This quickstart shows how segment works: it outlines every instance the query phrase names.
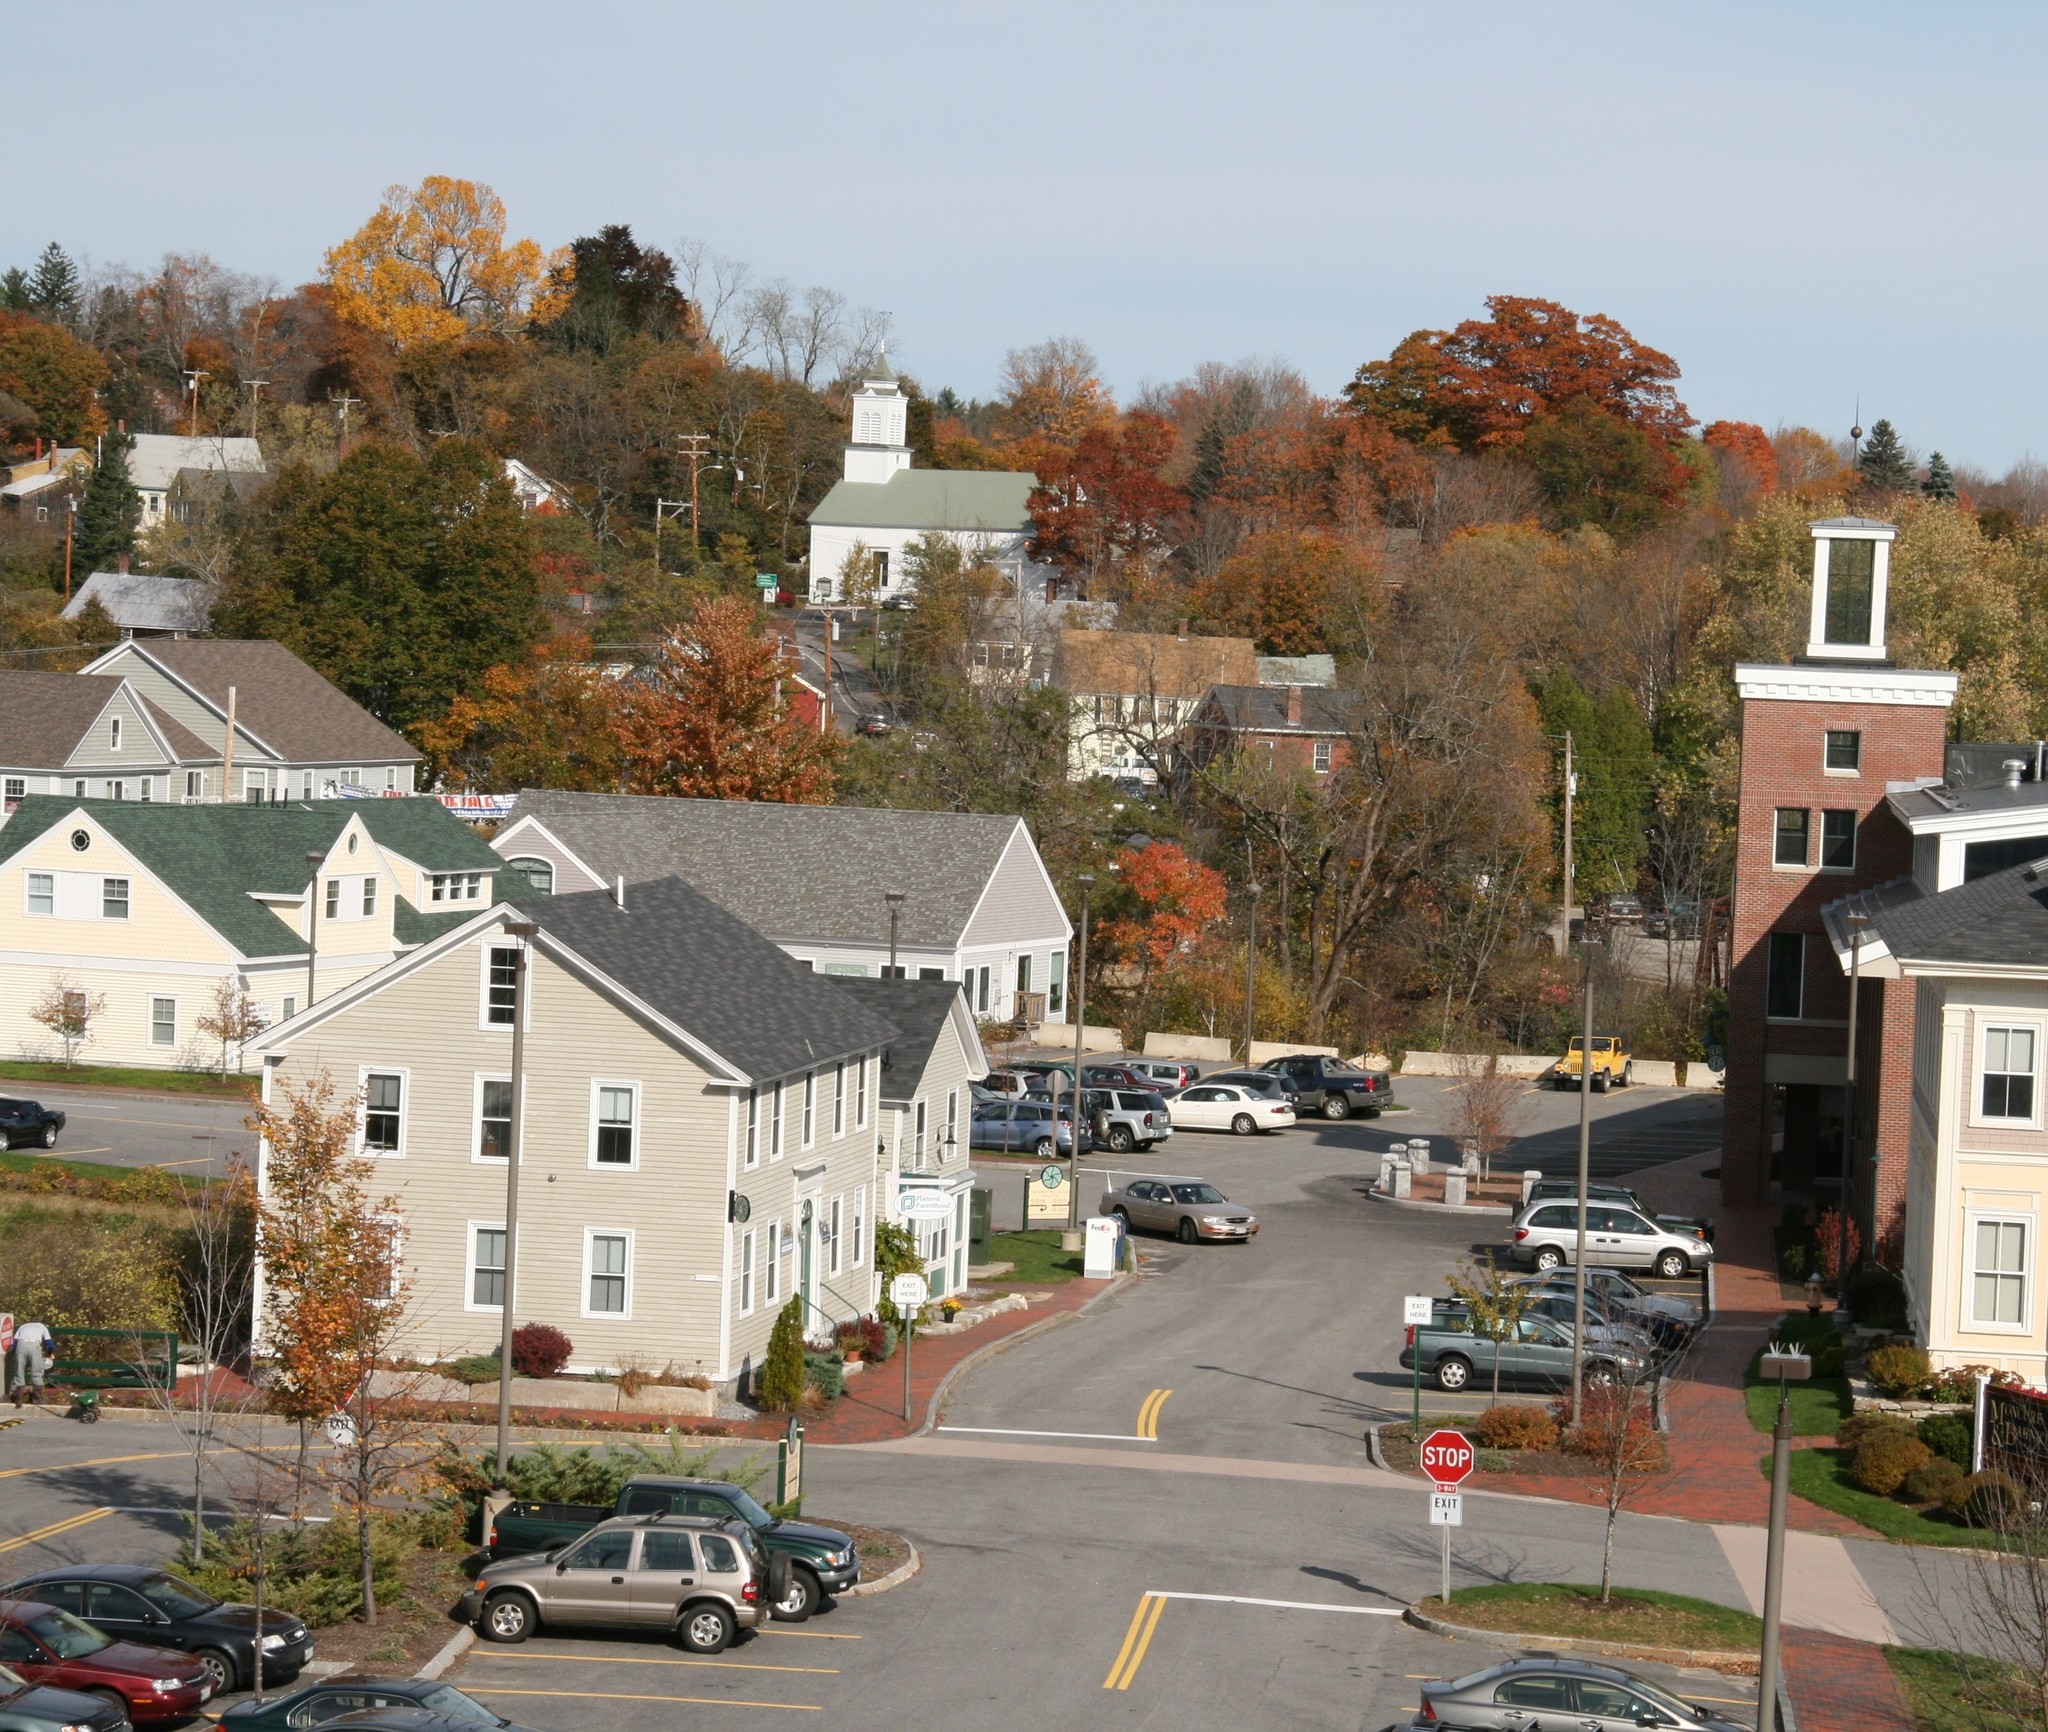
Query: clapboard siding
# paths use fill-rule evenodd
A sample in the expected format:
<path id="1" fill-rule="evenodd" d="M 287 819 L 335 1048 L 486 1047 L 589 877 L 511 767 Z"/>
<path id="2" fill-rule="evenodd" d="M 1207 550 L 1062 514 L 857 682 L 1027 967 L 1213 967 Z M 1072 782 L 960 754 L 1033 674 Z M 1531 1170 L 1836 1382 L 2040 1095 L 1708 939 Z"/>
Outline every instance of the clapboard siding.
<path id="1" fill-rule="evenodd" d="M 982 946 L 999 946 L 1060 948 L 1065 944 L 1068 928 L 1066 917 L 1045 876 L 1036 850 L 1021 823 L 1006 848 L 961 941 L 962 950 Z"/>
<path id="2" fill-rule="evenodd" d="M 554 894 L 569 894 L 594 889 L 612 889 L 573 860 L 567 851 L 537 827 L 529 826 L 511 838 L 501 837 L 493 844 L 506 859 L 530 858 L 546 860 L 553 866 L 555 874 Z"/>

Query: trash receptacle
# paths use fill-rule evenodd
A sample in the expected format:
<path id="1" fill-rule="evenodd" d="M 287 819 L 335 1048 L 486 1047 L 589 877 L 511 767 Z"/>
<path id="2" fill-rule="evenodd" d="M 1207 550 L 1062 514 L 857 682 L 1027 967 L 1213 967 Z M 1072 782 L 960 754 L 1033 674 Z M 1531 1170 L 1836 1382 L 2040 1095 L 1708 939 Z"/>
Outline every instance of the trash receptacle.
<path id="1" fill-rule="evenodd" d="M 970 1192 L 969 1233 L 971 1261 L 986 1262 L 985 1253 L 990 1236 L 992 1193 L 988 1188 L 976 1187 Z"/>

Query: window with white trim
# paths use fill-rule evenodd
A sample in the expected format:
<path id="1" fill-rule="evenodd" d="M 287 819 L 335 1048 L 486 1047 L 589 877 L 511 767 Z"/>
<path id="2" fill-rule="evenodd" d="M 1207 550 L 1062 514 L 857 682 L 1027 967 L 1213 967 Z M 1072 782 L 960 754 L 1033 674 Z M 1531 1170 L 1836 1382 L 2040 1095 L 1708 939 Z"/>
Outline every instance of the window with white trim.
<path id="1" fill-rule="evenodd" d="M 945 1141 L 938 1152 L 941 1161 L 958 1148 L 957 1135 L 957 1126 L 959 1094 L 957 1089 L 948 1090 L 947 1100 Z"/>
<path id="2" fill-rule="evenodd" d="M 592 1159 L 596 1165 L 627 1167 L 634 1165 L 636 1157 L 637 1084 L 597 1082 L 593 1086 L 594 1134 Z"/>
<path id="3" fill-rule="evenodd" d="M 828 1267 L 830 1275 L 837 1276 L 842 1272 L 842 1248 L 843 1196 L 835 1195 L 831 1201 L 829 1214 L 830 1234 Z"/>
<path id="4" fill-rule="evenodd" d="M 846 1086 L 846 1067 L 843 1060 L 835 1065 L 833 1093 L 833 1121 L 832 1134 L 836 1138 L 844 1135 L 845 1128 Z"/>
<path id="5" fill-rule="evenodd" d="M 341 891 L 340 879 L 330 876 L 325 889 L 325 917 L 330 920 L 338 920 L 340 913 Z"/>
<path id="6" fill-rule="evenodd" d="M 433 903 L 469 902 L 479 900 L 482 894 L 483 874 L 476 872 L 433 875 L 429 875 L 429 900 Z"/>
<path id="7" fill-rule="evenodd" d="M 36 916 L 54 916 L 55 874 L 46 872 L 31 872 L 26 875 L 26 890 L 25 913 Z"/>
<path id="8" fill-rule="evenodd" d="M 864 1056 L 856 1061 L 856 1083 L 855 1120 L 857 1129 L 867 1129 L 869 1122 L 869 1060 Z"/>
<path id="9" fill-rule="evenodd" d="M 377 895 L 378 881 L 375 875 L 363 877 L 361 889 L 361 917 L 366 919 L 375 917 L 377 909 Z"/>
<path id="10" fill-rule="evenodd" d="M 506 1275 L 507 1233 L 503 1227 L 473 1226 L 471 1232 L 469 1304 L 471 1308 L 502 1310 Z"/>
<path id="11" fill-rule="evenodd" d="M 757 1168 L 759 1161 L 760 1127 L 760 1092 L 758 1088 L 750 1088 L 747 1092 L 745 1114 L 744 1169 L 751 1170 Z"/>
<path id="12" fill-rule="evenodd" d="M 1821 812 L 1820 866 L 1822 870 L 1844 872 L 1853 870 L 1856 863 L 1857 839 L 1857 812 L 1846 809 L 1828 809 Z"/>
<path id="13" fill-rule="evenodd" d="M 630 1279 L 631 1233 L 590 1229 L 586 1233 L 586 1316 L 627 1317 L 630 1313 Z"/>
<path id="14" fill-rule="evenodd" d="M 477 1084 L 477 1129 L 476 1148 L 479 1159 L 509 1159 L 513 1114 L 513 1089 L 511 1078 L 479 1077 Z"/>
<path id="15" fill-rule="evenodd" d="M 2038 1031 L 2030 1026 L 1988 1026 L 1984 1032 L 1980 1116 L 1984 1119 L 2031 1121 L 2034 1115 Z"/>
<path id="16" fill-rule="evenodd" d="M 150 1000 L 150 1044 L 161 1047 L 175 1047 L 177 1043 L 177 1002 L 175 997 L 152 996 Z"/>
<path id="17" fill-rule="evenodd" d="M 764 1240 L 765 1263 L 764 1274 L 764 1300 L 771 1305 L 778 1301 L 780 1293 L 780 1266 L 779 1257 L 780 1221 L 770 1221 L 765 1229 Z"/>
<path id="18" fill-rule="evenodd" d="M 912 1159 L 915 1164 L 921 1165 L 925 1156 L 928 1102 L 922 1097 L 914 1102 L 914 1125 L 911 1152 Z"/>
<path id="19" fill-rule="evenodd" d="M 104 784 L 104 797 L 110 800 L 120 800 L 125 798 L 125 785 L 123 781 L 117 780 L 110 780 Z"/>
<path id="20" fill-rule="evenodd" d="M 1317 774 L 1328 774 L 1332 768 L 1333 754 L 1333 742 L 1326 739 L 1319 739 L 1313 743 L 1313 771 Z"/>
<path id="21" fill-rule="evenodd" d="M 1973 1324 L 1997 1328 L 2023 1329 L 2028 1317 L 2027 1270 L 2028 1222 L 2023 1219 L 1977 1216 L 1971 1220 L 1971 1278 L 1970 1319 Z"/>
<path id="22" fill-rule="evenodd" d="M 267 796 L 267 772 L 259 769 L 245 770 L 244 793 L 244 803 L 264 803 Z"/>
<path id="23" fill-rule="evenodd" d="M 402 1072 L 364 1072 L 361 1153 L 395 1155 L 402 1150 L 405 1078 Z"/>
<path id="24" fill-rule="evenodd" d="M 153 793 L 153 778 L 145 777 L 140 779 L 138 786 L 138 800 L 144 803 L 152 803 L 154 798 Z"/>
<path id="25" fill-rule="evenodd" d="M 1777 866 L 1802 868 L 1808 865 L 1810 814 L 1806 808 L 1780 808 L 1775 810 L 1774 823 L 1773 863 Z"/>
<path id="26" fill-rule="evenodd" d="M 1054 1018 L 1062 1017 L 1065 1012 L 1065 982 L 1067 959 L 1064 951 L 1056 950 L 1050 954 L 1049 963 L 1047 1005 L 1047 1016 Z"/>
<path id="27" fill-rule="evenodd" d="M 130 880 L 124 877 L 109 877 L 102 880 L 102 918 L 110 920 L 128 920 L 130 913 Z"/>
<path id="28" fill-rule="evenodd" d="M 785 1091 L 783 1082 L 779 1080 L 774 1083 L 771 1103 L 769 1156 L 771 1161 L 781 1160 L 784 1152 L 784 1103 Z"/>
<path id="29" fill-rule="evenodd" d="M 489 1025 L 509 1027 L 513 1024 L 518 983 L 519 951 L 517 946 L 492 945 L 487 948 L 484 1021 Z"/>
<path id="30" fill-rule="evenodd" d="M 186 774 L 185 787 L 185 797 L 187 801 L 198 801 L 203 798 L 204 780 L 204 772 L 200 770 L 188 770 Z"/>
<path id="31" fill-rule="evenodd" d="M 739 1251 L 739 1311 L 741 1315 L 750 1315 L 754 1307 L 755 1257 L 755 1232 L 750 1229 L 742 1233 Z"/>
<path id="32" fill-rule="evenodd" d="M 801 1148 L 808 1149 L 814 1145 L 815 1137 L 816 1072 L 807 1071 L 803 1079 Z"/>
<path id="33" fill-rule="evenodd" d="M 864 1236 L 865 1224 L 866 1187 L 856 1188 L 852 1210 L 850 1254 L 852 1267 L 857 1268 L 862 1266 L 865 1256 Z"/>
<path id="34" fill-rule="evenodd" d="M 18 802 L 26 797 L 26 778 L 7 777 L 4 784 L 4 796 L 7 801 Z"/>
<path id="35" fill-rule="evenodd" d="M 121 749 L 122 741 L 122 718 L 115 717 L 110 720 L 109 733 L 109 749 L 117 752 Z"/>

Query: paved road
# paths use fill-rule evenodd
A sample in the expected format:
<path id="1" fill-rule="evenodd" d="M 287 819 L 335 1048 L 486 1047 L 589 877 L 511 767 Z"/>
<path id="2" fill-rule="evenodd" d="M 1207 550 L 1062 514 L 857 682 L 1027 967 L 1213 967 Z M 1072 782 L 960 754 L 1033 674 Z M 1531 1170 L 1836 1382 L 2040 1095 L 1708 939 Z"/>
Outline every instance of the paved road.
<path id="1" fill-rule="evenodd" d="M 52 1155 L 124 1166 L 163 1164 L 192 1174 L 220 1172 L 230 1151 L 252 1157 L 256 1139 L 244 1124 L 252 1109 L 249 1102 L 172 1094 L 138 1094 L 41 1084 L 23 1085 L 20 1091 L 66 1113 L 68 1122 Z"/>
<path id="2" fill-rule="evenodd" d="M 892 708 L 864 664 L 835 644 L 832 649 L 829 688 L 835 721 L 842 732 L 850 732 L 861 716 L 874 713 L 893 714 Z M 816 684 L 825 687 L 825 640 L 828 626 L 824 615 L 804 609 L 793 616 L 797 640 L 806 675 Z"/>

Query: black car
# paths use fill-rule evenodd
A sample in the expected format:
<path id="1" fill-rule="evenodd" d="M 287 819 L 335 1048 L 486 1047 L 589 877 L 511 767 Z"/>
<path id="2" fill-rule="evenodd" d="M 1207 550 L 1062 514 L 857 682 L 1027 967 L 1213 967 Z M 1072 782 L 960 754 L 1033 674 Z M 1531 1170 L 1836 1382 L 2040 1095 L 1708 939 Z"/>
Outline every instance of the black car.
<path id="1" fill-rule="evenodd" d="M 471 1727 L 509 1729 L 513 1724 L 454 1687 L 437 1680 L 351 1677 L 325 1680 L 286 1694 L 239 1702 L 219 1715 L 219 1724 L 238 1732 L 298 1732 L 350 1716 L 367 1715 L 373 1720 L 388 1710 L 422 1718 L 413 1724 L 459 1723 Z"/>
<path id="2" fill-rule="evenodd" d="M 11 1732 L 61 1732 L 86 1726 L 93 1732 L 120 1732 L 130 1724 L 124 1707 L 117 1702 L 51 1686 L 32 1684 L 8 1668 L 0 1665 L 0 1726 Z"/>
<path id="3" fill-rule="evenodd" d="M 37 1101 L 14 1098 L 0 1098 L 0 1134 L 4 1134 L 6 1146 L 10 1149 L 25 1144 L 33 1144 L 46 1148 L 54 1147 L 67 1119 L 63 1112 L 47 1108 Z"/>
<path id="4" fill-rule="evenodd" d="M 1289 1077 L 1261 1069 L 1242 1069 L 1218 1072 L 1203 1076 L 1198 1080 L 1205 1084 L 1221 1084 L 1249 1089 L 1265 1097 L 1287 1100 L 1291 1104 L 1295 1104 L 1296 1089 Z"/>
<path id="5" fill-rule="evenodd" d="M 1296 1098 L 1297 1113 L 1319 1113 L 1327 1119 L 1341 1120 L 1358 1111 L 1374 1116 L 1393 1103 L 1390 1073 L 1347 1065 L 1325 1055 L 1295 1054 L 1273 1059 L 1260 1068 L 1285 1079 Z"/>
<path id="6" fill-rule="evenodd" d="M 318 1724 L 356 1729 L 356 1732 L 475 1732 L 481 1722 L 464 1715 L 438 1713 L 412 1706 L 393 1706 L 353 1712 Z M 493 1716 L 488 1723 L 509 1732 L 526 1732 L 511 1722 Z"/>
<path id="7" fill-rule="evenodd" d="M 893 730 L 894 725 L 890 717 L 881 713 L 868 713 L 860 716 L 855 725 L 854 731 L 859 735 L 866 737 L 880 737 L 889 735 Z"/>
<path id="8" fill-rule="evenodd" d="M 19 1580 L 0 1590 L 0 1597 L 32 1598 L 80 1617 L 115 1640 L 193 1653 L 211 1675 L 216 1695 L 253 1684 L 255 1607 L 221 1602 L 181 1578 L 149 1565 L 108 1564 L 61 1567 Z M 302 1620 L 270 1607 L 264 1614 L 265 1684 L 292 1682 L 313 1656 L 314 1643 Z"/>

